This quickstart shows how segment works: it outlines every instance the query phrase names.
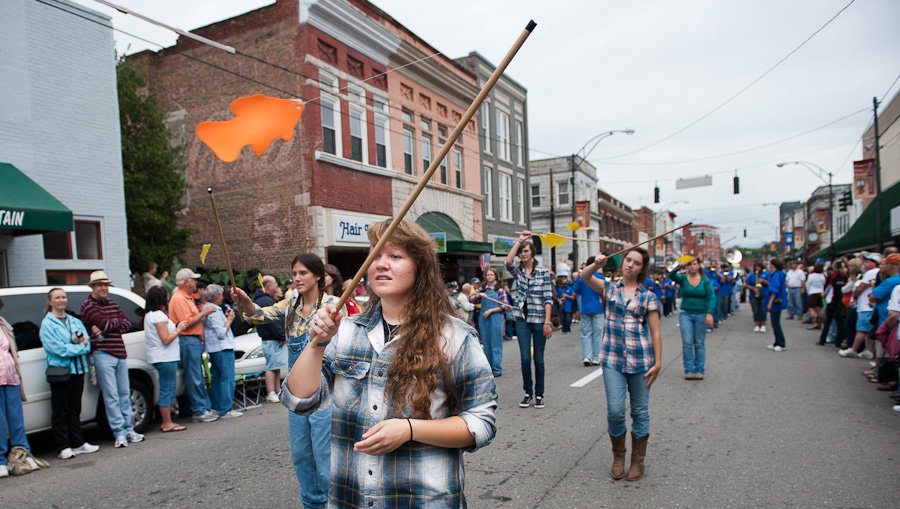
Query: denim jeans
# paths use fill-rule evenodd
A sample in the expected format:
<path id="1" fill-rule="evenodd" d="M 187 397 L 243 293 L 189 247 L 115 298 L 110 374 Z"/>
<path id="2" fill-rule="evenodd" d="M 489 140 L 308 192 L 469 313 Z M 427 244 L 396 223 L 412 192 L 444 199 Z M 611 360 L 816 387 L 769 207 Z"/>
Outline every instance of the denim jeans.
<path id="1" fill-rule="evenodd" d="M 728 317 L 730 311 L 729 307 L 730 295 L 721 295 L 717 297 L 717 309 L 718 313 L 719 321 L 725 321 Z"/>
<path id="2" fill-rule="evenodd" d="M 786 347 L 785 337 L 783 333 L 780 321 L 781 309 L 777 310 L 773 310 L 770 312 L 771 324 L 772 328 L 775 338 L 774 346 Z"/>
<path id="3" fill-rule="evenodd" d="M 792 288 L 787 288 L 788 294 L 788 302 L 789 318 L 799 317 L 803 314 L 801 289 L 800 287 Z"/>
<path id="4" fill-rule="evenodd" d="M 107 419 L 111 430 L 114 436 L 122 436 L 134 430 L 132 420 L 132 411 L 127 361 L 101 351 L 94 351 L 93 356 L 99 387 L 102 393 Z"/>
<path id="5" fill-rule="evenodd" d="M 234 350 L 229 349 L 208 354 L 211 362 L 211 372 L 210 397 L 212 409 L 220 415 L 224 415 L 233 409 L 233 402 L 236 384 L 235 377 L 235 370 L 234 366 L 235 360 Z"/>
<path id="6" fill-rule="evenodd" d="M 0 385 L 0 465 L 8 464 L 7 454 L 12 447 L 20 446 L 30 450 L 30 446 L 26 437 L 20 389 L 19 385 Z"/>
<path id="7" fill-rule="evenodd" d="M 750 302 L 753 315 L 753 322 L 761 322 L 764 324 L 766 320 L 766 299 L 763 298 L 762 295 L 758 298 L 751 294 L 750 298 Z"/>
<path id="8" fill-rule="evenodd" d="M 599 362 L 601 341 L 604 331 L 605 319 L 605 315 L 601 313 L 599 314 L 583 314 L 580 323 L 581 347 L 582 359 L 586 358 L 593 362 Z"/>
<path id="9" fill-rule="evenodd" d="M 178 361 L 153 363 L 154 368 L 157 370 L 160 385 L 158 405 L 161 407 L 170 407 L 173 401 L 176 390 L 176 385 Z"/>
<path id="10" fill-rule="evenodd" d="M 562 310 L 560 313 L 560 317 L 562 328 L 562 333 L 571 333 L 571 327 L 572 319 L 573 315 L 571 311 L 567 312 Z"/>
<path id="11" fill-rule="evenodd" d="M 210 400 L 207 392 L 201 357 L 203 349 L 199 336 L 180 336 L 179 342 L 182 366 L 184 371 L 185 381 L 185 387 L 193 414 L 198 415 L 208 412 L 211 408 Z"/>
<path id="12" fill-rule="evenodd" d="M 700 373 L 705 374 L 705 337 L 706 333 L 705 314 L 693 314 L 682 312 L 679 315 L 680 332 L 682 337 L 683 357 L 684 374 Z"/>
<path id="13" fill-rule="evenodd" d="M 331 406 L 307 416 L 303 416 L 288 411 L 288 423 L 293 467 L 300 486 L 300 498 L 304 508 L 309 509 L 326 508 L 328 501 L 328 495 L 330 483 L 332 412 Z M 292 367 L 309 341 L 305 333 L 302 337 L 288 337 L 288 370 Z"/>
<path id="14" fill-rule="evenodd" d="M 503 333 L 502 329 L 503 325 L 503 316 L 499 313 L 495 313 L 486 318 L 480 315 L 479 322 L 480 336 L 484 352 L 492 371 L 494 375 L 502 374 Z"/>
<path id="15" fill-rule="evenodd" d="M 543 397 L 545 388 L 544 379 L 544 352 L 546 344 L 546 339 L 543 334 L 543 323 L 529 323 L 522 319 L 517 317 L 516 322 L 517 337 L 520 353 L 520 361 L 523 379 L 523 389 L 526 394 L 538 397 Z M 535 381 L 532 380 L 532 355 L 531 351 L 532 345 L 534 349 L 533 360 Z"/>
<path id="16" fill-rule="evenodd" d="M 650 430 L 649 409 L 649 389 L 643 373 L 628 374 L 619 372 L 609 367 L 604 366 L 603 371 L 604 384 L 607 402 L 607 411 L 608 431 L 610 435 L 617 437 L 621 436 L 627 432 L 626 421 L 626 393 L 630 395 L 630 400 L 632 423 L 632 432 L 634 436 L 640 438 L 648 435 Z"/>

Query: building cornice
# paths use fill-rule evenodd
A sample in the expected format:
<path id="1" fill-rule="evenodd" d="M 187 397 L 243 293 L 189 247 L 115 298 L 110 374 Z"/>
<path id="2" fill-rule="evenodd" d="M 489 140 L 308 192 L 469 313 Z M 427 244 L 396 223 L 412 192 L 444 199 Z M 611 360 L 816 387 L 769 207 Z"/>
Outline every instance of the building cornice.
<path id="1" fill-rule="evenodd" d="M 401 39 L 392 33 L 386 28 L 369 17 L 345 0 L 305 0 L 300 2 L 299 17 L 299 24 L 307 24 L 320 30 L 358 52 L 385 66 L 389 66 L 389 57 L 401 46 Z"/>
<path id="2" fill-rule="evenodd" d="M 435 59 L 420 60 L 428 56 L 404 41 L 390 59 L 390 67 L 395 68 L 407 66 L 399 73 L 413 80 L 423 87 L 435 91 L 440 91 L 445 98 L 454 100 L 463 107 L 471 102 L 477 94 L 478 90 L 474 82 L 468 82 L 438 63 Z M 418 61 L 417 65 L 408 65 Z"/>

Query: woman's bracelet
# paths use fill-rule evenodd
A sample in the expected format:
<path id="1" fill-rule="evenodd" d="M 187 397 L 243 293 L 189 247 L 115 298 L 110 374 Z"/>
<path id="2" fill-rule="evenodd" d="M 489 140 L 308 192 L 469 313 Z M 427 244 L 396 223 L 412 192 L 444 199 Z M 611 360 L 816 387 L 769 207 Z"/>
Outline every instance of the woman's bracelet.
<path id="1" fill-rule="evenodd" d="M 406 419 L 408 423 L 410 432 L 410 436 L 409 441 L 413 441 L 413 429 L 411 424 L 411 420 L 408 418 L 406 418 Z"/>

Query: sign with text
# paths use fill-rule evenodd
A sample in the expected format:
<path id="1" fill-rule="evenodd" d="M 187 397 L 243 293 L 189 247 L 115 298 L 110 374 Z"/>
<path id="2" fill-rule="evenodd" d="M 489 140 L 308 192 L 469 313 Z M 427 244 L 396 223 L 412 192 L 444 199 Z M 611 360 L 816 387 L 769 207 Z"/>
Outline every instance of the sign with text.
<path id="1" fill-rule="evenodd" d="M 360 244 L 369 245 L 369 240 L 367 234 L 369 227 L 374 223 L 381 221 L 381 219 L 353 215 L 334 213 L 332 216 L 333 231 L 335 242 L 341 243 Z"/>
<path id="2" fill-rule="evenodd" d="M 447 236 L 445 232 L 429 232 L 429 234 L 433 239 L 435 243 L 436 247 L 438 253 L 447 253 L 447 248 L 446 244 L 447 240 Z"/>
<path id="3" fill-rule="evenodd" d="M 791 249 L 793 248 L 794 240 L 794 236 L 793 232 L 786 232 L 784 233 L 785 239 L 785 244 L 786 248 Z"/>

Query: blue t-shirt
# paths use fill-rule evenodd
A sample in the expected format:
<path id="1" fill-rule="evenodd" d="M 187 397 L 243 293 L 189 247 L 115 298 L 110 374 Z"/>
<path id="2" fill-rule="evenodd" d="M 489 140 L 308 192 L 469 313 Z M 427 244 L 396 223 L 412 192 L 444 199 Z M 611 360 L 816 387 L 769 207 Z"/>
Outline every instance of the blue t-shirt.
<path id="1" fill-rule="evenodd" d="M 721 284 L 718 277 L 719 273 L 716 271 L 712 271 L 708 269 L 704 271 L 706 276 L 712 283 L 717 295 L 718 295 Z"/>
<path id="2" fill-rule="evenodd" d="M 784 272 L 779 270 L 769 273 L 769 294 L 775 293 L 775 298 L 772 303 L 771 311 L 773 312 L 782 310 L 787 308 L 787 301 L 786 276 Z M 767 297 L 766 305 L 768 306 L 768 295 Z M 780 305 L 778 302 L 780 300 Z"/>
<path id="3" fill-rule="evenodd" d="M 579 278 L 574 284 L 573 289 L 575 293 L 581 295 L 581 314 L 603 314 L 605 309 L 598 293 L 585 282 L 583 278 Z M 605 281 L 607 279 L 601 274 L 593 274 L 595 278 Z"/>
<path id="4" fill-rule="evenodd" d="M 649 277 L 645 281 L 645 287 L 654 293 L 659 303 L 662 303 L 662 291 L 660 285 L 655 282 L 656 281 Z"/>
<path id="5" fill-rule="evenodd" d="M 888 305 L 893 290 L 900 282 L 900 274 L 889 277 L 872 289 L 872 294 L 875 298 L 879 299 L 873 308 L 877 311 L 878 323 L 878 327 L 885 321 L 889 314 Z"/>
<path id="6" fill-rule="evenodd" d="M 564 295 L 569 296 L 574 296 L 575 293 L 572 285 L 568 284 L 563 287 L 557 288 L 557 299 L 561 299 Z M 573 299 L 565 299 L 561 307 L 561 311 L 567 313 L 572 312 Z"/>
<path id="7" fill-rule="evenodd" d="M 746 280 L 746 284 L 751 287 L 755 286 L 757 282 L 757 276 L 755 272 L 749 274 Z M 768 288 L 766 285 L 762 285 L 759 289 L 760 294 L 760 298 L 766 300 L 768 296 Z M 768 273 L 764 271 L 760 273 L 759 278 L 760 282 L 764 281 L 768 281 Z"/>
<path id="8" fill-rule="evenodd" d="M 660 281 L 663 287 L 666 298 L 670 299 L 675 297 L 675 283 L 670 279 L 666 278 Z"/>

